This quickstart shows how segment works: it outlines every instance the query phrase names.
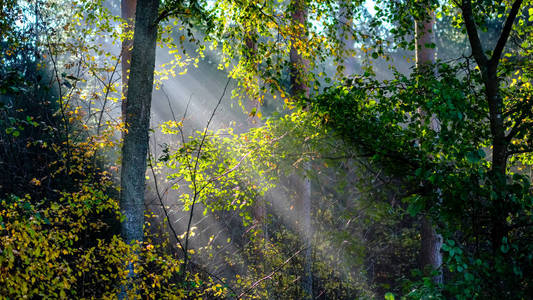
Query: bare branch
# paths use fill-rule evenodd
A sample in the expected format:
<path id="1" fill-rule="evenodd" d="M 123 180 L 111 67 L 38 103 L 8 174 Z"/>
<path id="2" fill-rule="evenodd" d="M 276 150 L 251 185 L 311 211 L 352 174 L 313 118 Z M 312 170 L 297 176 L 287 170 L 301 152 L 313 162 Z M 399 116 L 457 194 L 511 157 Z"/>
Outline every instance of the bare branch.
<path id="1" fill-rule="evenodd" d="M 198 150 L 194 167 L 191 171 L 192 171 L 191 177 L 193 186 L 194 194 L 191 206 L 190 215 L 188 222 L 185 240 L 185 250 L 184 269 L 186 268 L 188 259 L 188 248 L 190 232 L 192 219 L 194 215 L 194 210 L 197 199 L 199 195 L 200 190 L 198 188 L 196 178 L 200 155 L 206 139 L 208 130 L 217 110 L 221 103 L 225 95 L 231 79 L 231 76 L 227 81 L 222 93 L 206 125 Z"/>
<path id="2" fill-rule="evenodd" d="M 186 250 L 181 241 L 170 219 L 170 217 L 162 199 L 158 184 L 157 177 L 152 162 L 152 156 L 153 155 L 149 154 L 149 166 L 154 180 L 154 184 L 156 192 L 157 197 L 165 215 L 170 229 L 172 232 L 185 256 L 187 255 L 185 252 Z"/>
<path id="3" fill-rule="evenodd" d="M 280 270 L 294 258 L 294 257 L 307 248 L 302 248 L 296 252 L 279 266 L 271 272 L 271 273 L 255 282 L 246 290 L 241 293 L 237 298 L 237 299 L 241 299 L 241 298 L 252 290 L 259 284 L 263 281 L 269 279 L 271 279 L 274 274 Z"/>

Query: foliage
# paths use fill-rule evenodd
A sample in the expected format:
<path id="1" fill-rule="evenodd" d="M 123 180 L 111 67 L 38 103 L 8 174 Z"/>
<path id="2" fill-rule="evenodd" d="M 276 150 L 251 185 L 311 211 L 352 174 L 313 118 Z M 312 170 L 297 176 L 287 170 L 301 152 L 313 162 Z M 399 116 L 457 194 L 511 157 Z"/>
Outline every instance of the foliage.
<path id="1" fill-rule="evenodd" d="M 446 258 L 444 268 L 448 269 L 449 283 L 443 288 L 456 297 L 468 298 L 509 293 L 519 298 L 528 293 L 529 285 L 524 281 L 523 272 L 531 267 L 530 248 L 528 241 L 531 232 L 528 223 L 530 219 L 532 198 L 529 180 L 525 175 L 515 174 L 509 177 L 507 185 L 496 193 L 502 193 L 507 201 L 507 207 L 501 207 L 493 200 L 496 196 L 490 174 L 490 159 L 485 152 L 492 145 L 486 122 L 487 106 L 480 94 L 480 89 L 467 73 L 463 73 L 459 68 L 440 63 L 436 77 L 415 73 L 409 78 L 398 73 L 393 80 L 382 82 L 365 78 L 356 78 L 351 86 L 342 86 L 329 89 L 323 95 L 311 100 L 313 109 L 318 117 L 355 145 L 359 155 L 368 158 L 375 164 L 397 178 L 401 178 L 407 192 L 403 201 L 409 205 L 408 212 L 414 215 L 420 213 L 429 214 L 436 220 L 440 231 L 450 242 L 442 247 Z M 487 221 L 496 212 L 507 216 L 505 245 L 495 253 L 490 243 L 491 224 Z M 417 288 L 413 298 L 418 298 L 425 293 Z M 512 255 L 508 255 L 509 247 L 517 251 Z M 438 120 L 439 130 L 435 130 L 434 120 Z M 433 284 L 428 276 L 425 286 Z M 513 241 L 513 246 L 507 246 L 508 241 Z"/>
<path id="2" fill-rule="evenodd" d="M 145 243 L 128 245 L 116 234 L 121 216 L 118 209 L 116 183 L 120 123 L 113 112 L 122 99 L 119 66 L 121 54 L 107 47 L 132 36 L 104 1 L 4 1 L 0 17 L 0 139 L 0 165 L 5 175 L 0 177 L 0 298 L 114 298 L 125 291 L 133 298 L 304 298 L 299 282 L 304 271 L 303 240 L 295 211 L 294 174 L 312 179 L 313 261 L 314 296 L 326 298 L 443 298 L 527 298 L 532 292 L 532 194 L 530 170 L 532 166 L 531 53 L 533 11 L 530 2 L 524 0 L 495 73 L 501 104 L 508 167 L 500 177 L 493 170 L 494 135 L 491 131 L 491 108 L 486 98 L 485 71 L 471 59 L 465 27 L 464 5 L 450 1 L 375 1 L 372 15 L 364 1 L 306 1 L 308 17 L 305 25 L 292 22 L 293 1 L 161 1 L 159 45 L 167 48 L 172 60 L 160 66 L 156 87 L 171 76 L 186 73 L 188 67 L 198 65 L 208 47 L 220 60 L 219 68 L 238 81 L 233 95 L 243 101 L 275 102 L 279 115 L 256 109 L 249 112 L 260 124 L 245 132 L 204 130 L 184 137 L 184 120 L 170 120 L 161 126 L 169 141 L 150 164 L 155 185 L 159 179 L 175 190 L 171 205 L 188 218 L 182 233 L 175 231 L 161 196 L 168 194 L 155 188 L 166 217 L 152 221 L 163 227 L 158 235 L 148 221 Z M 452 60 L 435 64 L 435 70 L 393 71 L 386 81 L 379 74 L 381 60 L 393 59 L 414 49 L 414 20 L 426 15 L 428 6 L 436 11 L 438 40 L 435 46 Z M 473 1 L 473 20 L 476 27 L 487 49 L 493 49 L 513 1 Z M 443 238 L 444 267 L 431 273 L 416 269 L 420 216 L 430 216 Z M 289 99 L 290 49 L 296 49 L 310 65 L 305 79 L 312 90 L 310 99 Z M 221 228 L 197 227 L 194 211 L 214 220 Z M 347 59 L 356 59 L 360 74 L 344 77 Z M 254 211 L 262 203 L 266 203 L 266 220 L 257 220 Z M 432 276 L 440 271 L 444 272 L 445 284 L 434 284 Z M 128 274 L 132 263 L 136 274 Z"/>
<path id="3" fill-rule="evenodd" d="M 127 245 L 117 234 L 117 227 L 122 218 L 115 198 L 118 194 L 113 181 L 116 167 L 113 161 L 116 143 L 114 136 L 121 125 L 105 117 L 119 99 L 116 67 L 120 57 L 102 49 L 101 36 L 120 37 L 114 24 L 120 23 L 98 1 L 81 1 L 61 7 L 62 1 L 38 2 L 15 1 L 2 10 L 2 32 L 7 34 L 1 43 L 10 43 L 8 48 L 2 44 L 0 78 L 0 137 L 2 144 L 0 163 L 7 176 L 1 176 L 0 243 L 0 298 L 116 298 L 127 285 L 128 298 L 163 298 L 222 297 L 226 290 L 206 275 L 185 271 L 181 267 L 183 261 L 163 251 L 168 246 L 168 238 L 155 245 L 150 243 Z M 129 274 L 128 262 L 135 265 L 136 275 Z M 50 30 L 45 36 L 34 33 Z M 49 25 L 59 29 L 51 32 Z M 34 13 L 22 14 L 23 9 Z M 18 19 L 20 23 L 8 21 Z"/>
<path id="4" fill-rule="evenodd" d="M 197 274 L 187 276 L 181 284 L 176 284 L 175 278 L 179 275 L 181 261 L 167 254 L 161 254 L 161 249 L 165 247 L 165 243 L 153 245 L 149 242 L 142 245 L 137 244 L 127 245 L 117 235 L 107 238 L 89 239 L 89 236 L 108 235 L 109 227 L 106 214 L 119 218 L 118 205 L 116 201 L 105 196 L 103 192 L 96 189 L 89 184 L 83 184 L 79 192 L 64 195 L 58 202 L 31 204 L 32 199 L 28 197 L 20 198 L 14 196 L 2 201 L 3 209 L 0 216 L 2 230 L 1 241 L 3 250 L 0 259 L 2 274 L 2 287 L 0 294 L 6 298 L 36 297 L 69 298 L 115 298 L 121 291 L 123 285 L 132 285 L 128 290 L 129 297 L 136 297 L 185 299 L 194 296 L 220 296 L 224 294 L 224 290 L 220 284 L 207 281 Z M 135 264 L 136 274 L 132 283 L 126 261 Z"/>

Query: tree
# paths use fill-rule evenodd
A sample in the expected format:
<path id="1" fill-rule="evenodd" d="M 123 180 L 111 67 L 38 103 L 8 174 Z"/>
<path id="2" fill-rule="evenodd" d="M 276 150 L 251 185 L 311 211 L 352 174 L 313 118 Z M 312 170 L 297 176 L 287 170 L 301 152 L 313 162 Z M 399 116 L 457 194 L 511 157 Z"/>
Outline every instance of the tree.
<path id="1" fill-rule="evenodd" d="M 121 190 L 120 202 L 121 210 L 125 217 L 122 227 L 123 238 L 128 242 L 143 240 L 144 211 L 144 200 L 146 161 L 149 137 L 150 113 L 152 94 L 155 63 L 155 54 L 157 38 L 157 24 L 159 0 L 143 0 L 138 2 L 136 10 L 144 12 L 136 15 L 130 75 L 125 109 L 126 113 L 125 117 L 126 129 L 122 149 Z"/>
<path id="2" fill-rule="evenodd" d="M 530 140 L 533 113 L 531 103 L 531 50 L 527 47 L 531 42 L 531 30 L 525 25 L 531 18 L 531 11 L 521 6 L 521 1 L 503 3 L 490 1 L 473 3 L 467 0 L 457 3 L 457 7 L 443 5 L 437 10 L 453 16 L 466 30 L 477 66 L 473 66 L 471 57 L 467 56 L 452 62 L 435 62 L 432 68 L 424 68 L 421 64 L 424 60 L 432 62 L 434 58 L 432 51 L 420 52 L 427 45 L 432 46 L 431 38 L 425 37 L 425 42 L 406 43 L 404 36 L 411 34 L 413 28 L 422 29 L 417 37 L 429 31 L 431 18 L 415 17 L 420 26 L 413 27 L 412 11 L 423 11 L 427 16 L 427 10 L 409 6 L 413 2 L 394 2 L 377 13 L 386 14 L 399 25 L 390 31 L 395 37 L 398 47 L 417 48 L 419 65 L 416 71 L 408 75 L 396 73 L 392 80 L 379 81 L 370 74 L 355 78 L 353 87 L 342 86 L 329 88 L 315 99 L 311 99 L 313 108 L 326 124 L 353 144 L 361 157 L 367 157 L 378 169 L 401 180 L 405 210 L 414 216 L 422 212 L 431 218 L 432 224 L 438 224 L 442 236 L 443 268 L 446 272 L 446 283 L 437 286 L 427 274 L 419 274 L 421 280 L 411 282 L 406 295 L 417 299 L 427 296 L 465 298 L 483 297 L 490 298 L 512 297 L 519 299 L 530 293 L 530 276 L 531 260 L 526 258 L 531 251 L 531 179 L 520 170 L 531 164 L 532 147 Z M 492 25 L 497 19 L 502 23 L 501 32 L 496 40 L 492 53 L 485 51 L 487 47 L 478 34 L 489 21 Z M 428 247 L 428 253 L 436 253 L 436 247 Z M 426 236 L 434 235 L 431 229 Z M 461 31 L 452 33 L 461 36 Z"/>
<path id="3" fill-rule="evenodd" d="M 498 70 L 506 44 L 509 39 L 515 21 L 523 1 L 515 0 L 510 9 L 496 44 L 488 58 L 478 34 L 478 26 L 473 12 L 471 0 L 463 0 L 460 5 L 473 56 L 480 70 L 485 95 L 489 110 L 489 120 L 492 143 L 492 163 L 491 168 L 494 193 L 497 195 L 491 217 L 492 226 L 491 230 L 493 251 L 497 251 L 501 246 L 503 237 L 507 234 L 506 217 L 504 213 L 506 204 L 506 196 L 500 192 L 506 184 L 507 179 L 507 161 L 511 152 L 509 148 L 512 139 L 525 128 L 533 124 L 523 120 L 527 120 L 528 111 L 524 111 L 508 134 L 506 134 L 507 128 L 504 116 L 508 114 L 505 103 L 500 91 L 501 78 Z"/>

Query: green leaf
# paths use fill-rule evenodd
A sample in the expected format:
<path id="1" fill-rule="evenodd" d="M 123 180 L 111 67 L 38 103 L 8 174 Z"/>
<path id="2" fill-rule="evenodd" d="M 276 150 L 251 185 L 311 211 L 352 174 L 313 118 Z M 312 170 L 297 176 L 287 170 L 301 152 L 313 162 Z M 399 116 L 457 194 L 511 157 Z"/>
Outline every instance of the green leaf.
<path id="1" fill-rule="evenodd" d="M 468 152 L 466 155 L 467 160 L 471 163 L 478 163 L 481 159 L 481 158 L 478 151 L 470 151 L 472 152 Z"/>
<path id="2" fill-rule="evenodd" d="M 504 252 L 504 254 L 507 253 L 509 250 L 509 245 L 505 244 L 503 244 L 500 248 L 503 254 Z"/>

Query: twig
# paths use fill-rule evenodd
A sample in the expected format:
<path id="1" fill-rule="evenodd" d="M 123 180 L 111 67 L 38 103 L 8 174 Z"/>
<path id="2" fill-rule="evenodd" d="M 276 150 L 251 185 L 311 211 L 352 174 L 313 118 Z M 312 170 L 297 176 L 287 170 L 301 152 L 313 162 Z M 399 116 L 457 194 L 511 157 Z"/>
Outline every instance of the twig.
<path id="1" fill-rule="evenodd" d="M 188 247 L 190 232 L 191 225 L 194 214 L 194 210 L 195 206 L 199 193 L 196 180 L 196 173 L 202 148 L 205 142 L 207 135 L 208 129 L 213 119 L 215 114 L 223 99 L 226 93 L 228 87 L 232 77 L 229 77 L 223 90 L 223 92 L 209 119 L 206 125 L 201 142 L 199 146 L 194 167 L 191 171 L 192 173 L 192 181 L 194 192 L 193 200 L 191 205 L 191 209 L 190 216 L 188 222 L 185 241 L 185 253 L 186 251 L 184 262 L 184 269 L 186 268 L 188 259 Z"/>
<path id="2" fill-rule="evenodd" d="M 178 235 L 175 230 L 171 221 L 170 220 L 168 212 L 164 204 L 163 200 L 159 191 L 158 184 L 155 171 L 154 170 L 152 162 L 152 155 L 150 155 L 149 160 L 149 166 L 151 170 L 154 180 L 154 185 L 156 190 L 156 194 L 160 203 L 160 205 L 163 209 L 165 216 L 166 216 L 168 225 L 181 248 L 184 253 L 185 257 L 186 256 L 185 249 Z"/>
<path id="3" fill-rule="evenodd" d="M 237 298 L 238 299 L 239 299 L 255 288 L 255 287 L 263 281 L 269 279 L 271 279 L 274 274 L 280 270 L 287 264 L 297 255 L 304 250 L 308 249 L 306 248 L 302 248 L 296 252 L 275 269 L 268 275 L 260 279 L 254 283 L 247 289 L 240 294 Z"/>

